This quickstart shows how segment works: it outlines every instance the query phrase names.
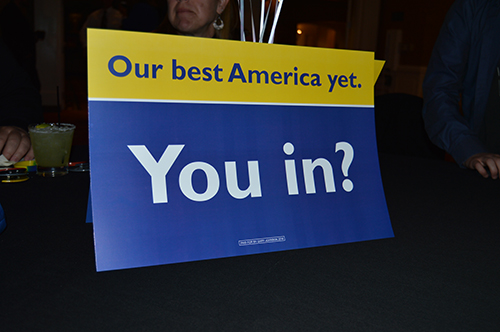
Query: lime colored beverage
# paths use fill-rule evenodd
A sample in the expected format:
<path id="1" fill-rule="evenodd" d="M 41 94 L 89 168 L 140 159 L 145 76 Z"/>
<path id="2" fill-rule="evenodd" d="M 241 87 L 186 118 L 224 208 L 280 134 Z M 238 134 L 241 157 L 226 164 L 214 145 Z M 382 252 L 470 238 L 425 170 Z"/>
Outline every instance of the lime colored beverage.
<path id="1" fill-rule="evenodd" d="M 68 165 L 75 126 L 71 124 L 66 124 L 45 123 L 36 125 L 29 126 L 29 131 L 32 145 L 34 152 L 37 165 L 37 174 L 41 176 L 52 177 L 66 175 L 68 172 Z"/>

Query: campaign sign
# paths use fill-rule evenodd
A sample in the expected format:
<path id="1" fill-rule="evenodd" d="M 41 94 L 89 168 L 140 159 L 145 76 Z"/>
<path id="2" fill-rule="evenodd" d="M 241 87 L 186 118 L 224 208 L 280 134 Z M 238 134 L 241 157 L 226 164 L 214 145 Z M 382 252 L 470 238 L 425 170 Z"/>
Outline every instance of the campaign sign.
<path id="1" fill-rule="evenodd" d="M 380 177 L 375 136 L 373 101 L 373 86 L 382 65 L 373 59 L 373 53 L 239 42 L 211 39 L 105 30 L 89 30 L 89 118 L 92 208 L 97 270 L 102 271 L 269 252 L 393 237 Z"/>

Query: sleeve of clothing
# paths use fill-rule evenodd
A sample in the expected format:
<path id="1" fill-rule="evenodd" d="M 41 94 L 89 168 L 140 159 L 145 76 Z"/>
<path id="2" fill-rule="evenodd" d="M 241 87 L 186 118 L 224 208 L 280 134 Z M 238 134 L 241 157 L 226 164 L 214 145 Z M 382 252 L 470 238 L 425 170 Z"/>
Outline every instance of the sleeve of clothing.
<path id="1" fill-rule="evenodd" d="M 19 65 L 3 42 L 0 41 L 0 125 L 4 126 L 8 125 L 20 127 L 26 130 L 29 124 L 43 121 L 43 113 L 41 103 L 41 97 L 39 93 L 33 85 L 28 75 Z"/>
<path id="2" fill-rule="evenodd" d="M 469 157 L 476 153 L 487 152 L 486 148 L 481 142 L 476 133 L 470 128 L 470 124 L 460 112 L 460 94 L 469 87 L 463 87 L 468 67 L 468 61 L 479 61 L 479 59 L 469 58 L 472 45 L 472 32 L 474 20 L 474 11 L 478 1 L 470 0 L 458 0 L 453 5 L 447 15 L 432 53 L 423 86 L 424 102 L 423 115 L 427 131 L 431 140 L 438 146 L 451 154 L 457 163 L 462 166 Z"/>

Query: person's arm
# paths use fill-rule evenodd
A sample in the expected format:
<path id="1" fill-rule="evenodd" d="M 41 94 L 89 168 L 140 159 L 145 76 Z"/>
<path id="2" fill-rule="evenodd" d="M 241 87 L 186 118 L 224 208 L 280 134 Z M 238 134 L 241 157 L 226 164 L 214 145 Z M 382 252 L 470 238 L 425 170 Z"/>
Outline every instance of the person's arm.
<path id="1" fill-rule="evenodd" d="M 467 159 L 475 154 L 488 152 L 486 148 L 475 133 L 471 129 L 469 123 L 460 112 L 460 94 L 469 87 L 464 84 L 469 61 L 479 61 L 479 59 L 468 59 L 474 39 L 473 32 L 475 19 L 474 15 L 479 1 L 459 0 L 453 5 L 448 13 L 437 40 L 430 60 L 423 86 L 424 100 L 423 115 L 427 131 L 431 140 L 438 146 L 450 153 L 457 163 L 462 166 Z M 475 110 L 466 110 L 470 113 Z"/>

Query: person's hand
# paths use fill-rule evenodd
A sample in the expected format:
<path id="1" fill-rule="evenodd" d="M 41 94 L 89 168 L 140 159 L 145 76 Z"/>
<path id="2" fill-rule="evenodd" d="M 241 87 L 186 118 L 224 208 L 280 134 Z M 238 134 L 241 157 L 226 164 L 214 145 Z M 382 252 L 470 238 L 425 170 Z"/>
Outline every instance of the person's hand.
<path id="1" fill-rule="evenodd" d="M 467 159 L 464 164 L 467 168 L 476 170 L 485 178 L 489 178 L 488 169 L 493 179 L 498 179 L 500 172 L 500 155 L 492 153 L 480 153 L 472 156 Z"/>
<path id="2" fill-rule="evenodd" d="M 0 126 L 0 151 L 8 160 L 17 162 L 17 161 L 21 160 L 24 156 L 25 160 L 30 160 L 34 159 L 34 155 L 29 135 L 26 131 L 18 127 L 10 126 Z"/>

